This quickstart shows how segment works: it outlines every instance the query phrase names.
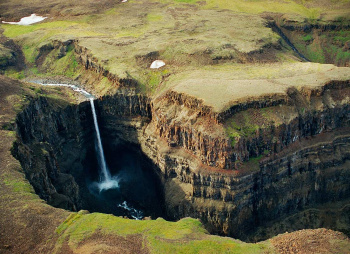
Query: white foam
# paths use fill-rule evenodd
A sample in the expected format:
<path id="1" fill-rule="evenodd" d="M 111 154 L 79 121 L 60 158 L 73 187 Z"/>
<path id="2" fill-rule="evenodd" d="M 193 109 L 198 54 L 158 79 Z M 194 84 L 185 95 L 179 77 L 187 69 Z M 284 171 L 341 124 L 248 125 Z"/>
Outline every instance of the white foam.
<path id="1" fill-rule="evenodd" d="M 109 180 L 105 180 L 101 182 L 98 182 L 96 183 L 98 187 L 100 194 L 103 190 L 104 191 L 111 189 L 118 189 L 119 187 L 119 183 L 118 179 L 107 179 Z"/>
<path id="2" fill-rule="evenodd" d="M 45 86 L 53 86 L 64 87 L 68 87 L 70 88 L 74 91 L 81 93 L 83 95 L 87 98 L 94 98 L 94 96 L 81 88 L 77 86 L 68 84 L 58 84 L 42 83 L 37 83 L 39 84 Z M 37 82 L 34 82 L 32 83 L 36 83 Z"/>
<path id="3" fill-rule="evenodd" d="M 152 63 L 150 67 L 152 69 L 157 69 L 165 65 L 165 62 L 161 60 L 156 60 L 153 62 Z"/>
<path id="4" fill-rule="evenodd" d="M 127 203 L 125 200 L 122 204 L 118 204 L 118 207 L 122 208 L 130 212 L 130 216 L 135 219 L 138 220 L 144 219 L 142 218 L 144 217 L 142 211 L 140 211 L 127 205 Z"/>
<path id="5" fill-rule="evenodd" d="M 2 23 L 10 24 L 21 25 L 29 25 L 40 22 L 46 19 L 48 17 L 38 16 L 35 14 L 31 14 L 30 16 L 21 18 L 22 19 L 18 22 L 10 22 L 2 21 Z"/>

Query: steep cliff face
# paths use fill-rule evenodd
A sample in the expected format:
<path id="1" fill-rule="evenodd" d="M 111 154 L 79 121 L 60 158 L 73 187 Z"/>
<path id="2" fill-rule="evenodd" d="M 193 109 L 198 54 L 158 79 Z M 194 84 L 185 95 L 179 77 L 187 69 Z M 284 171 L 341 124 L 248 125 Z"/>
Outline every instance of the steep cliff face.
<path id="1" fill-rule="evenodd" d="M 232 111 L 225 120 L 216 119 L 210 109 L 191 99 L 169 94 L 153 101 L 146 96 L 122 93 L 101 98 L 96 103 L 102 137 L 107 148 L 127 143 L 139 146 L 154 164 L 153 169 L 161 180 L 159 191 L 164 191 L 166 215 L 170 220 L 188 216 L 200 218 L 210 232 L 252 241 L 261 240 L 282 232 L 308 227 L 324 226 L 344 231 L 349 228 L 348 203 L 350 173 L 348 169 L 350 156 L 349 115 L 349 101 L 350 95 L 349 82 L 332 83 L 319 91 L 291 90 L 283 103 L 270 105 L 255 103 L 247 104 Z M 18 141 L 14 148 L 14 152 L 21 162 L 28 178 L 40 195 L 54 205 L 70 209 L 78 209 L 82 206 L 80 184 L 76 181 L 82 173 L 87 150 L 93 150 L 91 137 L 93 130 L 91 114 L 88 103 L 59 107 L 41 97 L 29 105 L 17 118 Z M 229 127 L 239 134 L 232 139 Z M 255 126 L 251 132 L 246 131 L 248 126 Z M 335 214 L 336 219 L 330 217 Z"/>
<path id="2" fill-rule="evenodd" d="M 90 104 L 86 102 L 76 105 L 63 104 L 51 98 L 39 97 L 31 102 L 26 109 L 17 116 L 16 122 L 18 139 L 13 148 L 13 153 L 23 166 L 26 176 L 33 186 L 36 192 L 51 205 L 70 210 L 86 209 L 96 211 L 112 213 L 112 209 L 116 207 L 117 203 L 104 208 L 99 197 L 91 190 L 92 182 L 97 181 L 99 174 L 98 161 L 95 150 L 95 131 Z M 151 163 L 145 159 L 139 149 L 138 137 L 142 132 L 142 126 L 149 121 L 150 113 L 150 105 L 147 97 L 137 95 L 127 96 L 119 94 L 112 97 L 106 97 L 102 100 L 95 102 L 103 144 L 108 156 L 112 158 L 110 162 L 114 165 L 121 165 L 123 168 L 119 169 L 126 179 L 131 176 L 121 170 L 130 166 L 130 174 L 138 173 L 147 175 L 144 183 L 153 182 L 158 186 L 152 186 L 143 190 L 149 196 L 138 198 L 137 202 L 149 215 L 163 216 L 162 186 L 158 181 L 159 176 L 150 172 L 137 171 L 130 163 L 127 165 L 118 163 L 113 157 L 118 158 L 123 161 L 118 154 L 122 148 L 133 151 L 137 160 L 141 160 L 147 170 Z M 136 194 L 121 189 L 122 195 Z M 150 197 L 154 197 L 154 200 L 144 204 L 144 200 L 149 201 Z M 159 193 L 153 193 L 155 189 Z M 131 157 L 128 153 L 124 155 Z M 133 163 L 137 166 L 139 162 Z"/>
<path id="3" fill-rule="evenodd" d="M 157 144 L 157 141 L 149 139 L 145 145 L 145 150 L 157 163 L 166 177 L 165 191 L 168 214 L 173 219 L 186 216 L 191 216 L 200 218 L 212 233 L 228 235 L 241 239 L 253 241 L 265 239 L 282 232 L 300 229 L 307 227 L 315 228 L 320 227 L 328 227 L 346 232 L 349 225 L 348 206 L 347 198 L 350 190 L 348 183 L 350 176 L 348 168 L 349 162 L 349 136 L 339 136 L 330 141 L 324 142 L 324 136 L 311 138 L 310 145 L 297 142 L 294 148 L 286 154 L 283 152 L 274 158 L 261 162 L 257 171 L 243 176 L 237 176 L 231 172 L 208 170 L 185 152 L 160 152 L 162 144 Z M 293 214 L 293 218 L 284 219 Z M 331 214 L 338 215 L 333 218 Z"/>
<path id="4" fill-rule="evenodd" d="M 18 140 L 15 144 L 13 149 L 13 153 L 19 160 L 23 167 L 27 177 L 40 197 L 46 200 L 54 206 L 72 210 L 76 210 L 81 208 L 81 197 L 79 191 L 79 186 L 75 180 L 83 173 L 83 168 L 82 161 L 88 148 L 92 146 L 89 137 L 93 131 L 90 126 L 91 117 L 87 117 L 89 106 L 86 102 L 79 107 L 67 105 L 56 105 L 55 101 L 43 97 L 39 97 L 30 103 L 24 111 L 17 115 L 16 124 L 17 128 Z"/>
<path id="5" fill-rule="evenodd" d="M 316 227 L 325 226 L 346 232 L 349 220 L 347 213 L 347 202 L 338 205 L 346 199 L 349 192 L 349 172 L 347 167 L 349 159 L 349 82 L 331 82 L 318 90 L 290 90 L 286 99 L 280 104 L 272 104 L 268 107 L 254 103 L 232 110 L 232 115 L 222 123 L 214 120 L 213 113 L 198 101 L 179 95 L 168 94 L 153 103 L 152 120 L 145 130 L 141 145 L 146 154 L 158 165 L 165 177 L 165 191 L 168 214 L 171 218 L 190 216 L 201 218 L 211 232 L 253 241 L 264 239 L 287 230 L 295 230 L 304 227 Z M 230 140 L 226 129 L 233 125 L 239 135 Z M 336 222 L 325 214 L 337 214 Z M 330 201 L 334 206 L 333 212 L 329 212 Z M 245 131 L 249 126 L 255 126 L 251 132 Z M 294 214 L 294 219 L 283 219 Z M 230 168 L 234 170 L 219 170 Z"/>
<path id="6" fill-rule="evenodd" d="M 333 81 L 318 90 L 311 90 L 303 89 L 299 91 L 295 89 L 290 89 L 286 98 L 273 97 L 269 100 L 261 99 L 235 105 L 220 114 L 214 112 L 209 106 L 204 106 L 200 100 L 171 92 L 154 102 L 152 119 L 158 136 L 164 138 L 170 146 L 176 146 L 183 147 L 198 157 L 205 165 L 228 169 L 239 169 L 239 164 L 253 157 L 257 157 L 269 153 L 277 153 L 281 151 L 287 146 L 296 141 L 305 137 L 316 135 L 323 132 L 332 130 L 349 124 L 349 81 Z"/>
<path id="7" fill-rule="evenodd" d="M 4 74 L 3 73 L 3 71 L 9 68 L 13 68 L 19 71 L 23 69 L 25 67 L 24 58 L 23 54 L 19 46 L 12 40 L 7 38 L 3 35 L 3 31 L 0 31 L 0 73 Z"/>

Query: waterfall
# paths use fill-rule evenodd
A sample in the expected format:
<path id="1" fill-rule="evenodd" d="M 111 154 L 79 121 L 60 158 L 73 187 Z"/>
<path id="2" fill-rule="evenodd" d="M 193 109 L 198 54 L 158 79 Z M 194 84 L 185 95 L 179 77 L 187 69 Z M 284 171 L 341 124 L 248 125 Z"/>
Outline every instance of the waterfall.
<path id="1" fill-rule="evenodd" d="M 97 120 L 96 112 L 93 98 L 90 98 L 90 102 L 92 111 L 95 129 L 98 143 L 98 152 L 100 159 L 101 168 L 103 177 L 102 181 L 107 181 L 111 180 L 111 176 L 110 173 L 107 168 L 102 145 L 99 128 Z"/>
<path id="2" fill-rule="evenodd" d="M 118 203 L 125 198 L 121 194 L 121 189 L 125 188 L 125 180 L 119 172 L 116 176 L 112 176 L 109 170 L 106 162 L 99 128 L 98 123 L 94 101 L 94 96 L 88 92 L 78 86 L 69 84 L 51 83 L 43 83 L 36 81 L 31 82 L 44 86 L 48 86 L 67 87 L 83 95 L 90 101 L 91 109 L 93 117 L 94 125 L 97 140 L 96 149 L 96 154 L 98 158 L 99 166 L 99 178 L 97 182 L 94 181 L 88 185 L 89 192 L 98 198 L 102 200 L 113 204 L 114 209 L 120 212 L 121 208 L 124 212 L 120 214 L 124 216 L 126 213 L 129 217 L 138 220 L 144 219 L 143 211 L 135 209 L 129 204 L 125 201 Z M 117 196 L 117 203 L 113 203 L 115 202 L 111 197 L 116 198 Z M 109 204 L 105 204 L 109 207 L 112 206 Z M 104 192 L 108 190 L 112 191 Z"/>
<path id="3" fill-rule="evenodd" d="M 101 176 L 102 176 L 99 182 L 98 181 L 98 186 L 100 191 L 119 187 L 119 183 L 117 179 L 112 178 L 110 173 L 106 164 L 103 148 L 99 129 L 96 112 L 94 104 L 94 99 L 89 97 L 93 116 L 95 130 L 97 138 L 98 152 L 101 169 Z"/>
<path id="4" fill-rule="evenodd" d="M 118 176 L 111 176 L 111 174 L 106 163 L 102 143 L 94 102 L 94 96 L 88 92 L 81 88 L 75 85 L 67 84 L 52 84 L 48 83 L 32 82 L 45 86 L 50 86 L 67 87 L 85 96 L 90 101 L 91 109 L 93 117 L 95 131 L 97 139 L 97 144 L 96 151 L 98 158 L 100 169 L 100 177 L 98 182 L 94 182 L 90 185 L 89 190 L 92 193 L 97 196 L 102 196 L 104 195 L 103 191 L 112 190 L 119 191 L 120 186 L 119 185 L 120 180 Z M 134 219 L 139 220 L 143 218 L 144 216 L 142 211 L 138 210 L 127 204 L 127 201 L 123 201 L 122 203 L 116 205 L 116 207 L 120 208 L 126 211 L 129 216 Z"/>
<path id="5" fill-rule="evenodd" d="M 49 86 L 68 87 L 77 92 L 78 92 L 83 95 L 90 100 L 91 107 L 93 116 L 95 130 L 97 138 L 98 144 L 98 149 L 97 154 L 98 152 L 99 161 L 101 169 L 101 174 L 100 181 L 96 183 L 98 188 L 100 192 L 104 190 L 119 188 L 119 183 L 118 178 L 114 177 L 112 177 L 107 166 L 105 159 L 99 128 L 94 103 L 94 96 L 83 89 L 77 86 L 68 84 L 54 84 L 46 83 L 34 82 L 32 83 L 37 83 L 44 86 Z"/>

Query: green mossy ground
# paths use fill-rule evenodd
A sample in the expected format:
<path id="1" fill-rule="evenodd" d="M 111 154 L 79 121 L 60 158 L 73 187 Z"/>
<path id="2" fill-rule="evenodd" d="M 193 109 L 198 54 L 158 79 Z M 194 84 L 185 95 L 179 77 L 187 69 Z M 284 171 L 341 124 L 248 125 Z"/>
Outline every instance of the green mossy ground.
<path id="1" fill-rule="evenodd" d="M 324 63 L 333 63 L 339 66 L 350 66 L 350 30 L 346 28 L 340 30 L 327 30 L 323 31 L 319 29 L 314 29 L 309 32 L 287 32 L 289 35 L 289 37 L 294 44 L 297 49 L 308 59 L 313 62 Z"/>
<path id="2" fill-rule="evenodd" d="M 72 214 L 57 228 L 56 232 L 60 235 L 56 248 L 60 249 L 60 245 L 67 242 L 70 248 L 77 249 L 80 243 L 89 239 L 97 232 L 103 237 L 114 236 L 142 235 L 145 246 L 153 253 L 248 253 L 260 253 L 273 252 L 272 248 L 268 242 L 253 244 L 248 244 L 232 239 L 209 235 L 198 220 L 190 218 L 184 218 L 177 222 L 168 222 L 161 218 L 150 221 L 136 221 L 99 213 L 87 214 L 81 212 Z"/>

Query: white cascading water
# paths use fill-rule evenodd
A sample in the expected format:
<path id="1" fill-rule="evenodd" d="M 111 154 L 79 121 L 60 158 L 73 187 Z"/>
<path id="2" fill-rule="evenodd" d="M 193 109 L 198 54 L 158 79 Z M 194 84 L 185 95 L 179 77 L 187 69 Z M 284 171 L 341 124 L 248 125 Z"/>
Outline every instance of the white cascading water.
<path id="1" fill-rule="evenodd" d="M 94 123 L 97 138 L 98 148 L 98 152 L 100 160 L 101 172 L 101 177 L 100 181 L 98 185 L 100 191 L 119 187 L 119 183 L 117 179 L 113 179 L 107 167 L 104 154 L 101 138 L 98 124 L 97 117 L 94 104 L 94 99 L 89 97 L 90 101 Z"/>
<path id="2" fill-rule="evenodd" d="M 68 87 L 77 92 L 78 92 L 83 95 L 90 100 L 94 123 L 96 133 L 98 144 L 98 149 L 99 159 L 101 170 L 100 174 L 101 172 L 100 182 L 96 183 L 100 192 L 104 190 L 112 189 L 120 187 L 119 186 L 119 182 L 117 178 L 115 177 L 111 177 L 111 175 L 106 164 L 99 130 L 97 118 L 94 103 L 94 96 L 86 91 L 77 86 L 68 84 L 50 84 L 38 83 L 44 86 L 51 86 Z"/>
<path id="3" fill-rule="evenodd" d="M 91 109 L 92 111 L 95 129 L 96 134 L 98 143 L 97 142 L 98 148 L 98 152 L 101 171 L 100 174 L 100 181 L 95 183 L 98 188 L 100 193 L 104 190 L 114 189 L 119 188 L 119 181 L 116 176 L 112 177 L 110 173 L 106 163 L 103 148 L 99 129 L 96 112 L 94 102 L 94 96 L 83 89 L 77 86 L 68 84 L 48 84 L 42 83 L 34 82 L 32 83 L 37 83 L 44 86 L 51 86 L 68 87 L 77 92 L 83 95 L 90 100 Z M 117 206 L 125 210 L 129 211 L 131 217 L 137 220 L 143 219 L 143 213 L 140 211 L 133 208 L 128 205 L 126 201 L 125 201 L 120 204 L 117 204 Z"/>

